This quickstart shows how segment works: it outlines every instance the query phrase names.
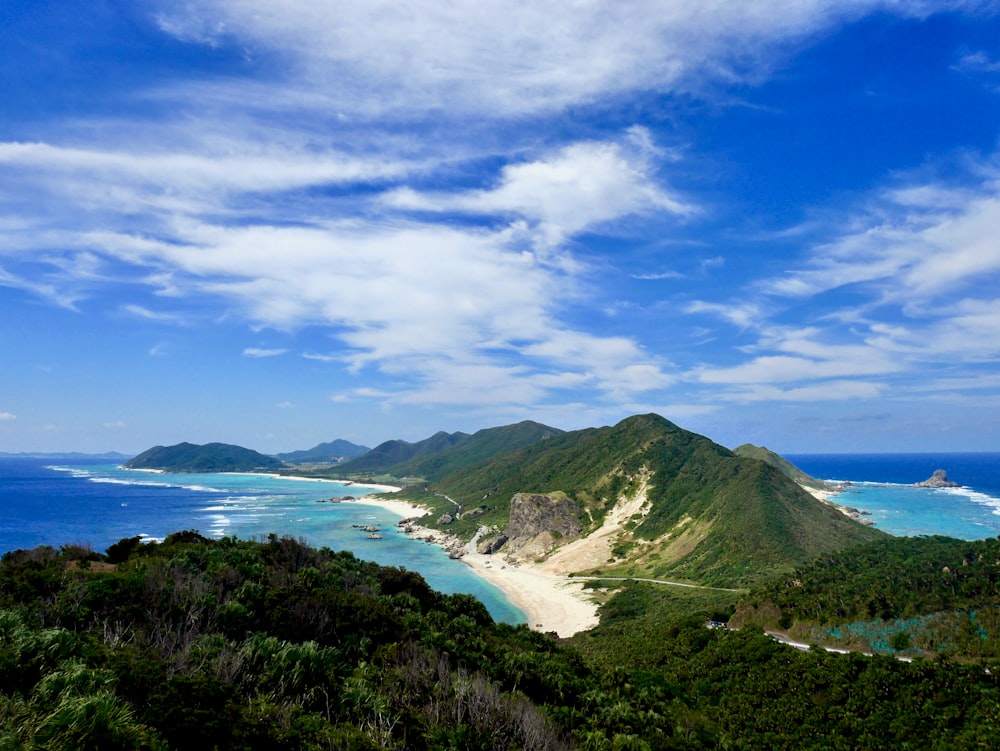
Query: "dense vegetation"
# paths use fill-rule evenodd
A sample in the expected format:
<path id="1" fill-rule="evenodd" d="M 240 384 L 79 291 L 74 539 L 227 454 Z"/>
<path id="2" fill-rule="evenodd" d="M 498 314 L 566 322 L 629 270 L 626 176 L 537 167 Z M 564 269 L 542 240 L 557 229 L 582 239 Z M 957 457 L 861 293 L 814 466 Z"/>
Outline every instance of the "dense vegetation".
<path id="1" fill-rule="evenodd" d="M 202 472 L 206 473 L 225 472 L 271 471 L 285 467 L 280 460 L 243 447 L 220 443 L 197 445 L 184 442 L 168 447 L 156 446 L 142 453 L 125 463 L 125 467 L 132 469 L 152 469 L 176 472 Z"/>
<path id="2" fill-rule="evenodd" d="M 337 439 L 333 441 L 321 443 L 309 449 L 277 454 L 276 458 L 284 462 L 292 464 L 325 464 L 345 462 L 351 459 L 356 458 L 370 451 L 369 447 L 358 445 L 342 439 Z"/>
<path id="3" fill-rule="evenodd" d="M 734 624 L 753 622 L 766 628 L 785 630 L 813 642 L 845 645 L 861 649 L 909 654 L 941 652 L 942 648 L 962 657 L 1000 657 L 1000 539 L 970 541 L 933 536 L 913 538 L 888 538 L 831 555 L 825 555 L 760 589 L 737 611 Z"/>
<path id="4" fill-rule="evenodd" d="M 981 668 L 942 661 L 907 664 L 888 658 L 801 652 L 775 643 L 754 626 L 737 632 L 704 628 L 705 617 L 732 608 L 725 593 L 672 594 L 635 583 L 606 603 L 603 626 L 567 645 L 523 628 L 494 623 L 476 599 L 434 593 L 417 574 L 359 561 L 350 554 L 314 549 L 292 539 L 272 537 L 265 541 L 206 540 L 193 533 L 181 533 L 149 546 L 129 538 L 109 548 L 106 557 L 75 548 L 14 551 L 0 561 L 0 749 L 609 749 L 954 749 L 991 747 L 1000 728 L 997 679 Z M 703 610 L 695 619 L 677 613 Z"/>
<path id="5" fill-rule="evenodd" d="M 564 432 L 532 421 L 523 421 L 516 424 L 485 429 L 472 434 L 439 432 L 427 439 L 414 443 L 397 440 L 385 442 L 361 457 L 344 465 L 344 472 L 383 472 L 399 477 L 411 477 L 434 481 L 507 452 L 512 451 Z"/>
<path id="6" fill-rule="evenodd" d="M 788 569 L 819 552 L 827 552 L 882 536 L 881 532 L 868 529 L 810 496 L 774 466 L 754 459 L 744 459 L 704 437 L 682 429 L 657 415 L 638 415 L 606 428 L 581 430 L 554 436 L 466 467 L 433 483 L 432 488 L 453 498 L 473 514 L 464 527 L 458 523 L 449 528 L 468 536 L 481 524 L 505 527 L 511 497 L 517 492 L 560 493 L 579 503 L 585 528 L 595 528 L 621 496 L 634 494 L 645 482 L 650 506 L 644 517 L 633 520 L 630 531 L 637 542 L 633 549 L 621 549 L 628 562 L 613 569 L 627 575 L 682 578 L 719 586 L 743 586 Z"/>
<path id="7" fill-rule="evenodd" d="M 803 486 L 819 489 L 832 489 L 836 487 L 822 480 L 812 477 L 776 453 L 764 447 L 747 443 L 733 448 L 733 453 L 740 457 L 760 460 L 773 465 L 795 482 Z"/>

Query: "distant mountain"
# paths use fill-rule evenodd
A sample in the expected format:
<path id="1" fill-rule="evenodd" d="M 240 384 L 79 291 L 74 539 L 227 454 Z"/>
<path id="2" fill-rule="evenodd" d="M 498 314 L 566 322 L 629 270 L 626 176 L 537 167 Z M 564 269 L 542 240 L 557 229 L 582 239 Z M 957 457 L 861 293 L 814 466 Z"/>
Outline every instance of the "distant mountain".
<path id="1" fill-rule="evenodd" d="M 401 440 L 391 440 L 380 444 L 364 455 L 341 465 L 338 469 L 346 473 L 365 472 L 385 472 L 390 468 L 410 461 L 418 457 L 431 455 L 444 451 L 469 438 L 469 434 L 458 432 L 449 434 L 442 430 L 430 437 L 414 444 Z"/>
<path id="2" fill-rule="evenodd" d="M 176 472 L 227 472 L 272 471 L 286 466 L 280 460 L 243 447 L 220 443 L 197 445 L 185 442 L 170 447 L 156 446 L 140 454 L 123 465 L 130 469 L 155 469 Z"/>
<path id="3" fill-rule="evenodd" d="M 778 468 L 781 472 L 800 485 L 821 490 L 831 490 L 835 487 L 822 480 L 813 477 L 807 474 L 786 459 L 764 447 L 746 443 L 737 447 L 732 451 L 738 456 L 761 460 Z"/>
<path id="4" fill-rule="evenodd" d="M 508 532 L 511 498 L 517 494 L 548 494 L 554 502 L 566 497 L 576 503 L 584 528 L 580 538 L 607 538 L 606 554 L 566 565 L 565 571 L 580 571 L 612 568 L 637 575 L 678 577 L 725 586 L 741 585 L 787 569 L 816 555 L 878 538 L 884 535 L 853 520 L 810 495 L 771 464 L 739 456 L 704 437 L 682 429 L 656 414 L 630 417 L 614 426 L 563 433 L 460 469 L 435 482 L 432 489 L 449 495 L 474 517 L 464 530 L 456 524 L 455 531 L 468 533 L 481 525 L 494 525 Z M 562 547 L 589 545 L 554 536 L 545 556 L 569 555 Z"/>
<path id="5" fill-rule="evenodd" d="M 431 481 L 438 480 L 450 474 L 500 455 L 564 433 L 564 431 L 531 421 L 523 421 L 516 424 L 480 430 L 471 435 L 463 433 L 440 433 L 416 444 L 406 444 L 402 442 L 389 442 L 378 447 L 358 461 L 342 467 L 347 471 L 363 463 L 369 471 L 376 470 L 400 477 L 421 477 Z M 413 452 L 411 456 L 401 459 L 407 452 Z"/>
<path id="6" fill-rule="evenodd" d="M 275 455 L 281 461 L 291 464 L 329 463 L 340 464 L 368 453 L 371 449 L 365 446 L 359 445 L 340 439 L 329 442 L 321 443 L 308 450 L 302 450 L 286 453 L 282 453 Z"/>

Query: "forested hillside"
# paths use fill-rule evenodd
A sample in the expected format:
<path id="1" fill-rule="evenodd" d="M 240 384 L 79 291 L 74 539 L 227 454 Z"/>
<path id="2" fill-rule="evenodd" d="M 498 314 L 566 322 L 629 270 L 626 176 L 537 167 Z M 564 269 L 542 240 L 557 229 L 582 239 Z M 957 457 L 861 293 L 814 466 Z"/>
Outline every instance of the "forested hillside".
<path id="1" fill-rule="evenodd" d="M 184 442 L 171 446 L 155 446 L 143 452 L 124 464 L 128 469 L 150 469 L 174 472 L 202 472 L 206 473 L 227 472 L 272 471 L 285 467 L 280 460 L 240 446 L 221 443 L 213 443 L 198 445 Z"/>
<path id="2" fill-rule="evenodd" d="M 983 666 L 800 652 L 776 643 L 752 626 L 736 631 L 706 629 L 704 618 L 659 618 L 655 628 L 634 627 L 657 610 L 642 585 L 633 585 L 609 602 L 602 626 L 566 645 L 522 627 L 494 624 L 480 603 L 467 596 L 436 594 L 414 573 L 363 562 L 348 553 L 312 549 L 293 539 L 272 537 L 264 542 L 205 539 L 183 532 L 146 546 L 131 538 L 112 546 L 105 557 L 77 548 L 14 551 L 0 560 L 0 747 L 5 749 L 294 750 L 345 749 L 758 749 L 939 749 L 990 748 L 1000 727 L 997 681 Z"/>
<path id="3" fill-rule="evenodd" d="M 766 628 L 786 631 L 811 642 L 908 655 L 935 654 L 943 650 L 964 657 L 1000 657 L 1000 540 L 993 538 L 974 542 L 936 536 L 913 538 L 889 538 L 822 557 L 755 591 L 746 604 L 737 609 L 733 624 L 755 623 Z"/>
<path id="4" fill-rule="evenodd" d="M 632 416 L 611 427 L 575 431 L 537 441 L 521 449 L 494 456 L 443 477 L 431 487 L 475 510 L 463 526 L 461 519 L 448 529 L 469 536 L 480 525 L 495 525 L 502 530 L 508 522 L 510 499 L 516 493 L 556 493 L 577 503 L 586 534 L 600 527 L 606 515 L 620 499 L 645 492 L 647 503 L 628 524 L 617 545 L 621 559 L 606 567 L 632 575 L 681 577 L 704 583 L 727 587 L 756 582 L 819 554 L 883 536 L 881 532 L 865 527 L 811 496 L 770 463 L 739 457 L 705 437 L 683 429 L 656 414 Z"/>

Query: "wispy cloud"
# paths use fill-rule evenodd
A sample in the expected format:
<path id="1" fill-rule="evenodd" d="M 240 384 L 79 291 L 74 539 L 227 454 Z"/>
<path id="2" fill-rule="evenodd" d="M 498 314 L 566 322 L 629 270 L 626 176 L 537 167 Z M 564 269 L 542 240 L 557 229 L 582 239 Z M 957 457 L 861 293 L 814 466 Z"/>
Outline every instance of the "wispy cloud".
<path id="1" fill-rule="evenodd" d="M 786 55 L 792 46 L 826 28 L 887 7 L 881 0 L 759 0 L 692 4 L 683 0 L 632 0 L 575 5 L 571 12 L 554 0 L 511 0 L 488 4 L 458 4 L 435 0 L 404 10 L 385 0 L 352 0 L 335 4 L 297 0 L 209 0 L 180 8 L 164 4 L 160 17 L 160 28 L 186 41 L 214 44 L 239 43 L 249 48 L 293 57 L 305 90 L 350 117 L 372 118 L 390 113 L 405 115 L 430 112 L 465 116 L 473 114 L 507 117 L 553 111 L 639 90 L 669 92 L 700 87 L 703 81 L 757 80 Z M 953 8 L 977 8 L 982 4 L 971 1 L 893 3 L 893 12 L 916 17 Z"/>
<path id="2" fill-rule="evenodd" d="M 632 278 L 645 281 L 655 281 L 671 279 L 680 279 L 685 277 L 683 273 L 672 271 L 665 272 L 638 274 L 631 274 Z"/>
<path id="3" fill-rule="evenodd" d="M 158 322 L 167 323 L 180 323 L 184 320 L 178 315 L 150 310 L 144 306 L 133 304 L 123 305 L 122 310 L 128 314 L 135 317 Z"/>
<path id="4" fill-rule="evenodd" d="M 632 214 L 659 212 L 684 216 L 695 212 L 694 207 L 658 186 L 651 176 L 649 137 L 643 128 L 634 131 L 622 142 L 583 142 L 564 147 L 557 153 L 537 160 L 504 166 L 497 185 L 491 189 L 457 194 L 421 194 L 411 190 L 401 189 L 386 196 L 386 202 L 398 208 L 438 212 L 458 211 L 497 215 L 511 214 L 538 224 L 540 237 L 546 246 L 556 246 L 574 234 Z"/>
<path id="5" fill-rule="evenodd" d="M 243 354 L 248 357 L 257 358 L 269 358 L 279 356 L 285 354 L 288 350 L 281 348 L 264 348 L 248 347 L 243 350 Z"/>
<path id="6" fill-rule="evenodd" d="M 985 73 L 1000 73 L 1000 61 L 993 59 L 989 54 L 984 51 L 967 52 L 961 56 L 958 62 L 954 65 L 954 69 L 962 72 Z"/>
<path id="7" fill-rule="evenodd" d="M 16 419 L 16 415 L 12 413 L 8 412 L 0 412 L 0 421 L 12 421 Z"/>
<path id="8" fill-rule="evenodd" d="M 964 179 L 937 180 L 920 174 L 899 177 L 894 187 L 874 194 L 854 215 L 840 216 L 830 223 L 827 241 L 816 244 L 800 264 L 781 276 L 748 282 L 744 299 L 721 303 L 700 301 L 687 305 L 686 313 L 715 315 L 748 334 L 743 361 L 726 366 L 702 366 L 688 374 L 700 382 L 727 386 L 723 399 L 792 401 L 875 398 L 892 385 L 898 391 L 910 391 L 912 377 L 923 383 L 950 383 L 953 389 L 975 389 L 982 380 L 945 378 L 943 373 L 954 363 L 995 363 L 1000 356 L 1000 308 L 995 291 L 1000 281 L 1000 247 L 995 238 L 1000 221 L 1000 172 L 995 155 L 966 162 L 971 166 Z M 808 302 L 811 318 L 806 326 L 794 328 L 776 323 L 790 306 L 803 311 Z M 941 368 L 941 380 L 933 376 Z"/>

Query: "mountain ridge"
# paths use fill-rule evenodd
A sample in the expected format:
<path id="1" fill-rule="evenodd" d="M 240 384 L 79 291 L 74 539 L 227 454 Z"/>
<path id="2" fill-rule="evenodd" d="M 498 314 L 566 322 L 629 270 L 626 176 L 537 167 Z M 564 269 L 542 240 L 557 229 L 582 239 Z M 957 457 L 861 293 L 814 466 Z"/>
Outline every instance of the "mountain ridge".
<path id="1" fill-rule="evenodd" d="M 336 439 L 329 442 L 323 442 L 309 449 L 273 454 L 278 460 L 291 464 L 320 463 L 342 464 L 345 462 L 363 455 L 371 451 L 370 447 L 359 445 L 343 439 Z"/>
<path id="2" fill-rule="evenodd" d="M 853 521 L 832 506 L 814 498 L 773 465 L 757 459 L 740 457 L 705 437 L 680 428 L 657 414 L 631 416 L 613 426 L 568 432 L 467 466 L 430 484 L 433 491 L 447 495 L 464 508 L 453 530 L 467 537 L 484 524 L 502 535 L 509 521 L 510 499 L 517 493 L 548 494 L 555 499 L 570 498 L 577 506 L 584 525 L 583 538 L 602 529 L 609 514 L 642 491 L 646 496 L 609 540 L 610 557 L 598 568 L 639 575 L 682 577 L 709 584 L 741 585 L 774 571 L 782 571 L 812 556 L 876 538 L 883 534 Z"/>

